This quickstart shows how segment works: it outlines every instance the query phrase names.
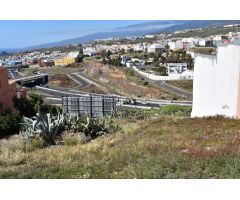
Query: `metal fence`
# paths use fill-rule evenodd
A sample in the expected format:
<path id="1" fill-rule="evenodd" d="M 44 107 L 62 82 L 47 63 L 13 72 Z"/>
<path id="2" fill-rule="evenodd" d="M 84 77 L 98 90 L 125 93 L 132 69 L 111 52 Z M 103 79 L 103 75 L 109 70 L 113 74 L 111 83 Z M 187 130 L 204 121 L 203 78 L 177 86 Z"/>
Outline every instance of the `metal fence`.
<path id="1" fill-rule="evenodd" d="M 116 112 L 116 104 L 118 100 L 118 98 L 114 97 L 98 96 L 94 96 L 88 95 L 90 96 L 67 97 L 63 97 L 62 102 L 63 108 L 63 112 L 66 113 L 76 114 L 94 117 L 101 117 L 109 115 L 114 115 Z"/>

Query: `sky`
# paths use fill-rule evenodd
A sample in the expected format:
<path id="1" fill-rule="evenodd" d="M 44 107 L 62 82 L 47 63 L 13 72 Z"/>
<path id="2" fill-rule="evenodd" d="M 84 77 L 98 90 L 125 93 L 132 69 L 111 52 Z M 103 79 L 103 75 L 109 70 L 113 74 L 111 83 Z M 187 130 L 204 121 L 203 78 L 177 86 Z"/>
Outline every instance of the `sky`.
<path id="1" fill-rule="evenodd" d="M 111 31 L 116 28 L 147 22 L 147 20 L 85 20 L 59 20 L 55 21 L 47 20 L 32 20 L 25 21 L 21 20 L 14 20 L 10 21 L 6 20 L 0 20 L 0 49 L 8 49 L 21 48 L 28 47 L 36 45 L 59 41 L 78 37 L 93 33 Z"/>

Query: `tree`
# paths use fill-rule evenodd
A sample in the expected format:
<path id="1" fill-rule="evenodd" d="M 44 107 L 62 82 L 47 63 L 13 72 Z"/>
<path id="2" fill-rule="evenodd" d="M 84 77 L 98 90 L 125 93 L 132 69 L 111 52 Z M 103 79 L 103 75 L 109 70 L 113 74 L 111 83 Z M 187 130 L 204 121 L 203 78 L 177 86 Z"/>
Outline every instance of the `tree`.
<path id="1" fill-rule="evenodd" d="M 6 111 L 3 113 L 1 113 L 0 118 L 0 138 L 11 134 L 15 134 L 19 132 L 20 127 L 21 119 L 17 114 L 9 110 L 10 111 Z"/>
<path id="2" fill-rule="evenodd" d="M 112 65 L 117 66 L 121 66 L 122 64 L 121 63 L 121 59 L 119 55 L 117 58 L 114 58 L 110 59 L 109 63 Z"/>
<path id="3" fill-rule="evenodd" d="M 99 53 L 100 55 L 103 59 L 107 57 L 107 53 L 106 50 L 101 50 Z"/>
<path id="4" fill-rule="evenodd" d="M 78 54 L 78 55 L 75 60 L 75 62 L 79 63 L 83 62 L 84 55 L 82 54 Z"/>
<path id="5" fill-rule="evenodd" d="M 186 59 L 187 64 L 187 68 L 191 70 L 194 68 L 194 61 L 192 57 L 190 56 L 192 55 L 187 55 L 187 61 Z"/>
<path id="6" fill-rule="evenodd" d="M 111 51 L 108 50 L 107 52 L 107 56 L 106 54 L 107 58 L 110 58 L 111 54 L 112 55 Z"/>
<path id="7" fill-rule="evenodd" d="M 154 63 L 154 67 L 159 67 L 160 63 L 161 62 L 157 61 Z"/>
<path id="8" fill-rule="evenodd" d="M 120 55 L 123 55 L 125 52 L 124 48 L 123 50 L 122 48 L 119 52 Z"/>
<path id="9" fill-rule="evenodd" d="M 83 55 L 83 48 L 80 48 L 79 53 L 81 55 Z"/>
<path id="10" fill-rule="evenodd" d="M 166 67 L 162 66 L 161 67 L 160 65 L 159 70 L 160 75 L 165 76 L 167 76 L 167 71 Z"/>
<path id="11" fill-rule="evenodd" d="M 75 62 L 79 63 L 83 62 L 84 57 L 85 57 L 83 53 L 83 48 L 81 47 L 79 51 L 79 53 L 75 59 Z"/>
<path id="12" fill-rule="evenodd" d="M 13 100 L 14 106 L 19 112 L 19 113 L 21 116 L 32 117 L 40 110 L 42 103 L 43 105 L 43 100 L 41 96 L 37 94 L 31 93 L 28 96 L 28 98 L 19 98 L 15 97 Z"/>
<path id="13" fill-rule="evenodd" d="M 165 45 L 165 49 L 167 53 L 168 56 L 170 50 L 170 46 L 167 44 Z"/>

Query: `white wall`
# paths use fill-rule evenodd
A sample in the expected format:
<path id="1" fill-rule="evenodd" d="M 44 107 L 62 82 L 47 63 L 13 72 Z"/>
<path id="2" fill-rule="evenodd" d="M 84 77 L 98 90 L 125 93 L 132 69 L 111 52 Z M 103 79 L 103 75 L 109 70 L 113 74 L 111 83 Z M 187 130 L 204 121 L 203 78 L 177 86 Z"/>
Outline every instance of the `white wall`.
<path id="1" fill-rule="evenodd" d="M 192 74 L 190 73 L 186 73 L 185 75 L 181 74 L 172 74 L 169 76 L 160 76 L 144 72 L 140 70 L 135 66 L 133 66 L 133 69 L 143 76 L 152 80 L 157 80 L 155 81 L 164 80 L 162 81 L 167 80 L 188 80 L 188 79 L 192 80 L 193 78 Z"/>
<path id="2" fill-rule="evenodd" d="M 212 116 L 217 114 L 226 116 L 231 117 L 236 117 L 237 113 L 237 105 L 239 77 L 240 59 L 240 46 L 232 45 L 219 47 L 216 56 L 206 55 L 202 55 L 198 54 L 195 58 L 194 74 L 193 89 L 193 104 L 192 117 Z"/>

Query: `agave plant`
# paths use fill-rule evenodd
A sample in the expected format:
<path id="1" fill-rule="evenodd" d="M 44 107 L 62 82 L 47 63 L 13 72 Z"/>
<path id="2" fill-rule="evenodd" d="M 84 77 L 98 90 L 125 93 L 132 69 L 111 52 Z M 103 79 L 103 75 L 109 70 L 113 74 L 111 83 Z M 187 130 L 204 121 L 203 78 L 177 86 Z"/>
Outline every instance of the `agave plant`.
<path id="1" fill-rule="evenodd" d="M 58 115 L 54 116 L 53 117 L 50 113 L 46 114 L 41 114 L 37 113 L 37 115 L 31 119 L 26 117 L 23 118 L 24 122 L 22 125 L 20 133 L 22 136 L 30 138 L 36 137 L 38 135 L 44 139 L 46 141 L 52 143 L 54 143 L 56 136 L 60 129 L 64 124 L 64 119 L 63 114 L 58 113 Z"/>

